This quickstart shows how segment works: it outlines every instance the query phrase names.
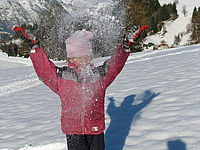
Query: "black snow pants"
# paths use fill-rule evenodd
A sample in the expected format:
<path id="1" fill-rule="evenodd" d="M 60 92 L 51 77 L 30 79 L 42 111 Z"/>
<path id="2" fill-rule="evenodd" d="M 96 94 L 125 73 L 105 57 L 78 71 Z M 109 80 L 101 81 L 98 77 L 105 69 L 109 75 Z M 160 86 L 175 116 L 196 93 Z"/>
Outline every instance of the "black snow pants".
<path id="1" fill-rule="evenodd" d="M 104 133 L 103 133 L 99 135 L 66 135 L 67 140 L 67 144 L 68 150 L 105 150 L 104 135 Z"/>

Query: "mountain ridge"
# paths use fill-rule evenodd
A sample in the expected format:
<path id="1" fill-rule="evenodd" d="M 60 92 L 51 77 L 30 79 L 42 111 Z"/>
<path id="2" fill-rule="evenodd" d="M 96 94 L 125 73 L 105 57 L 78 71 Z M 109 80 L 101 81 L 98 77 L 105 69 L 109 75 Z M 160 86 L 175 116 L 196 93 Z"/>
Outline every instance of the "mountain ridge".
<path id="1" fill-rule="evenodd" d="M 37 0 L 33 1 L 27 0 L 19 0 L 21 1 L 15 0 L 3 0 L 0 7 L 0 25 L 3 29 L 3 31 L 11 32 L 12 26 L 16 25 L 20 25 L 24 23 L 32 23 L 36 22 L 39 13 L 47 9 L 49 1 L 50 0 Z"/>

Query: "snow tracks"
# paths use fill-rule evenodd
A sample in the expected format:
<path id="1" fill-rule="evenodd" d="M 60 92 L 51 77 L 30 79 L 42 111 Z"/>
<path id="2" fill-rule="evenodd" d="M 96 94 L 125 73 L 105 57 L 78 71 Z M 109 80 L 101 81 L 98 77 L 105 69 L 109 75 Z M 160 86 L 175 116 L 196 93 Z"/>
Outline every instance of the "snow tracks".
<path id="1" fill-rule="evenodd" d="M 38 78 L 31 78 L 33 79 L 28 79 L 20 81 L 16 81 L 12 83 L 6 84 L 8 85 L 0 86 L 0 96 L 3 96 L 9 94 L 14 93 L 30 88 L 38 85 L 41 84 L 41 80 L 40 82 Z"/>

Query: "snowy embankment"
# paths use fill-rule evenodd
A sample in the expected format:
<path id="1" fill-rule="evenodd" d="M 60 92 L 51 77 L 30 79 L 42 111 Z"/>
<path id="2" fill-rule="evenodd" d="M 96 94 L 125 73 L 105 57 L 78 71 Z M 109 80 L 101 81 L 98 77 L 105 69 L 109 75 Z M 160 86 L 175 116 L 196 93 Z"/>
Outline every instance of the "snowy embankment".
<path id="1" fill-rule="evenodd" d="M 107 150 L 150 150 L 178 150 L 177 148 L 184 150 L 197 150 L 200 146 L 199 140 L 200 138 L 199 132 L 200 120 L 200 98 L 200 44 L 195 46 L 157 51 L 153 51 L 131 54 L 124 68 L 120 74 L 108 89 L 106 95 L 105 101 L 106 123 L 106 129 L 105 133 L 106 143 Z M 65 137 L 62 133 L 60 127 L 60 104 L 59 97 L 55 94 L 38 79 L 30 62 L 31 59 L 9 58 L 4 54 L 0 53 L 0 142 L 0 150 L 62 150 L 67 149 Z M 104 58 L 95 60 L 96 63 L 103 63 Z"/>
<path id="2" fill-rule="evenodd" d="M 169 46 L 173 45 L 175 40 L 175 36 L 181 35 L 181 40 L 180 45 L 188 45 L 186 44 L 190 43 L 190 39 L 191 33 L 187 33 L 187 30 L 190 25 L 191 28 L 191 21 L 194 8 L 195 7 L 200 7 L 200 1 L 198 0 L 178 0 L 177 8 L 177 12 L 179 16 L 176 20 L 166 21 L 164 22 L 165 24 L 162 29 L 161 31 L 154 35 L 150 36 L 147 37 L 145 43 L 149 43 L 150 42 L 155 44 L 158 45 L 162 43 L 162 41 L 165 41 Z M 162 5 L 175 2 L 175 0 L 159 0 L 160 4 Z M 186 11 L 186 15 L 183 14 L 183 7 L 185 7 Z"/>

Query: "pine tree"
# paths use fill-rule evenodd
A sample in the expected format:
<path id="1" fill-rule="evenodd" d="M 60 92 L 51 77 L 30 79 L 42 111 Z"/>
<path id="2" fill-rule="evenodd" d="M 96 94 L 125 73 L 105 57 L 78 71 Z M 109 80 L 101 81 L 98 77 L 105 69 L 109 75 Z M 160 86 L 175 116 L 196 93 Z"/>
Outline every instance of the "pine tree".
<path id="1" fill-rule="evenodd" d="M 151 28 L 155 34 L 156 33 L 158 32 L 157 22 L 156 18 L 152 16 L 151 19 Z"/>
<path id="2" fill-rule="evenodd" d="M 172 13 L 177 15 L 177 9 L 175 1 L 172 6 Z"/>
<path id="3" fill-rule="evenodd" d="M 195 7 L 193 11 L 192 18 L 192 22 L 195 22 L 196 18 L 198 14 L 197 12 L 197 8 Z"/>
<path id="4" fill-rule="evenodd" d="M 196 6 L 193 11 L 192 20 L 192 32 L 191 39 L 196 43 L 200 43 L 200 6 L 197 11 L 197 9 Z"/>
<path id="5" fill-rule="evenodd" d="M 144 4 L 147 11 L 147 16 L 148 18 L 153 15 L 154 15 L 154 13 L 158 11 L 161 7 L 161 6 L 158 0 L 143 0 L 143 4 Z"/>
<path id="6" fill-rule="evenodd" d="M 175 1 L 172 5 L 172 9 L 171 12 L 173 16 L 172 20 L 173 19 L 174 20 L 178 18 L 177 7 L 176 8 L 176 3 Z"/>
<path id="7" fill-rule="evenodd" d="M 166 21 L 164 20 L 170 19 L 170 10 L 168 6 L 169 5 L 164 4 L 162 8 L 161 6 L 159 17 L 159 19 L 162 21 Z"/>

